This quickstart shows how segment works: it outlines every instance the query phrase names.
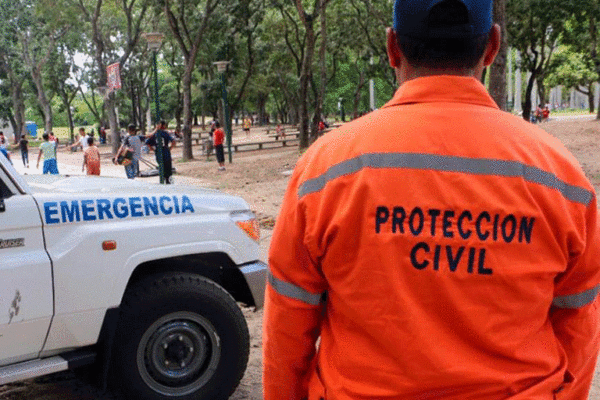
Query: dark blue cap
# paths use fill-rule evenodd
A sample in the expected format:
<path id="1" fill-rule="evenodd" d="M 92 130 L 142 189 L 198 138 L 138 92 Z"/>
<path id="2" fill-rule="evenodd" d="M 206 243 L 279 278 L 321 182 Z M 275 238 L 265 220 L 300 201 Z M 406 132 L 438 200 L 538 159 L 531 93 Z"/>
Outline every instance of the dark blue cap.
<path id="1" fill-rule="evenodd" d="M 394 29 L 397 35 L 420 39 L 435 38 L 471 38 L 490 33 L 492 25 L 493 5 L 493 0 L 396 0 L 394 7 Z M 453 25 L 448 25 L 440 26 L 431 23 L 429 16 L 431 9 L 438 4 L 446 1 L 451 2 L 459 3 L 458 6 L 464 5 L 468 14 L 468 23 Z"/>

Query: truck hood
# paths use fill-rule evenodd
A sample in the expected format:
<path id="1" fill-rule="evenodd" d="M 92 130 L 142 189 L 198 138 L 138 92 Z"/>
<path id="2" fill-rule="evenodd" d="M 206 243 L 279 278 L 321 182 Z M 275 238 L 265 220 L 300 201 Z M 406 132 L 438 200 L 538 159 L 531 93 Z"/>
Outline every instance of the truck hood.
<path id="1" fill-rule="evenodd" d="M 249 210 L 249 206 L 243 199 L 214 190 L 184 185 L 162 185 L 120 178 L 108 177 L 102 177 L 47 175 L 25 175 L 24 179 L 27 183 L 31 194 L 37 199 L 44 203 L 76 200 L 80 201 L 85 200 L 129 198 L 159 198 L 163 196 L 171 197 L 176 196 L 180 198 L 184 196 L 192 202 L 194 209 L 208 213 L 222 211 L 240 211 Z"/>
<path id="2" fill-rule="evenodd" d="M 187 192 L 191 190 L 197 193 L 202 193 L 215 195 L 221 193 L 215 190 L 182 185 L 160 185 L 136 180 L 132 180 L 114 177 L 86 176 L 37 175 L 24 175 L 23 177 L 28 184 L 33 194 L 40 193 L 80 193 L 101 195 L 114 194 L 130 194 L 134 193 L 141 194 L 164 193 L 180 193 L 184 187 Z"/>

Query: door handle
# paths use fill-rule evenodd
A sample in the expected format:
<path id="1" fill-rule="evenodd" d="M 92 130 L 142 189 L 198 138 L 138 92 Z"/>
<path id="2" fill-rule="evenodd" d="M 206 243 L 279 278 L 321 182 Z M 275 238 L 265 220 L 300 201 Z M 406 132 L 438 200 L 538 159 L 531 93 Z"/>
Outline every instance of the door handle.
<path id="1" fill-rule="evenodd" d="M 0 213 L 6 211 L 5 202 L 4 204 L 4 199 L 0 199 Z"/>

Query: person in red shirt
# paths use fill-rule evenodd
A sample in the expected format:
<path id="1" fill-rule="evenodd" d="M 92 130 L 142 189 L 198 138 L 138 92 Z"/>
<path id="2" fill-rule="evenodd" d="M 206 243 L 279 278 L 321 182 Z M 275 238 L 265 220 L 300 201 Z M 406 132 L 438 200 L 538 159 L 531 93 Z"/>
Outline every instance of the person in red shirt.
<path id="1" fill-rule="evenodd" d="M 542 121 L 547 121 L 549 119 L 550 111 L 549 107 L 547 104 L 542 111 Z"/>
<path id="2" fill-rule="evenodd" d="M 225 168 L 224 145 L 223 147 L 225 137 L 224 132 L 220 125 L 218 121 L 214 121 L 214 125 L 216 129 L 213 133 L 213 142 L 219 167 L 218 170 L 224 172 Z"/>
<path id="3" fill-rule="evenodd" d="M 481 82 L 484 68 L 492 64 L 500 45 L 500 26 L 492 24 L 493 0 L 395 0 L 393 29 L 387 31 L 387 53 L 400 85 L 393 98 L 383 107 L 317 139 L 296 163 L 277 219 L 269 251 L 269 271 L 263 325 L 264 400 L 587 400 L 600 344 L 600 229 L 596 191 L 576 160 L 560 142 L 539 127 L 500 110 Z"/>

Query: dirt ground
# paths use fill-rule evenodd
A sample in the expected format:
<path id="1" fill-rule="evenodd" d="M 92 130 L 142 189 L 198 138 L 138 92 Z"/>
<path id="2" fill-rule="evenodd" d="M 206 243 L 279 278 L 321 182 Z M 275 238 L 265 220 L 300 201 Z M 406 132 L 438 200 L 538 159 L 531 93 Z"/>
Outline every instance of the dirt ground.
<path id="1" fill-rule="evenodd" d="M 290 174 L 298 158 L 298 151 L 296 147 L 233 154 L 234 164 L 226 164 L 227 171 L 218 172 L 214 157 L 209 161 L 201 155 L 199 146 L 194 148 L 196 160 L 182 163 L 180 149 L 175 150 L 173 156 L 177 170 L 176 184 L 189 184 L 218 189 L 232 194 L 243 196 L 260 219 L 262 231 L 261 246 L 261 257 L 265 262 L 272 230 Z M 0 400 L 19 400 L 28 399 L 51 400 L 108 400 L 114 397 L 80 380 L 73 373 L 67 372 L 0 387 Z M 540 126 L 562 141 L 579 161 L 596 189 L 600 192 L 600 123 L 590 118 L 559 118 L 545 123 Z M 249 327 L 251 338 L 251 351 L 249 364 L 242 382 L 230 400 L 262 400 L 261 377 L 261 345 L 262 311 L 244 310 Z M 81 153 L 70 153 L 62 150 L 59 156 L 59 168 L 62 173 L 81 174 Z M 102 167 L 103 175 L 125 176 L 122 168 L 111 165 L 107 154 Z M 600 369 L 598 367 L 589 399 L 600 400 Z M 13 157 L 15 164 L 22 173 L 40 173 L 32 168 L 28 170 L 21 168 L 19 156 L 15 153 Z M 157 181 L 157 178 L 145 178 L 150 181 Z M 237 138 L 241 140 L 253 140 L 253 138 Z M 104 152 L 110 151 L 105 147 Z"/>

